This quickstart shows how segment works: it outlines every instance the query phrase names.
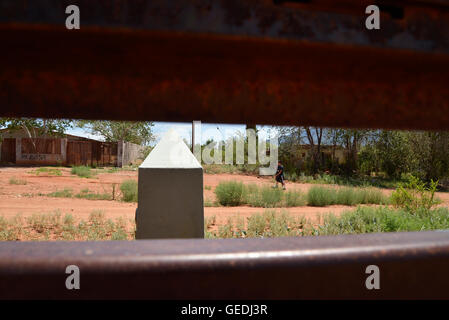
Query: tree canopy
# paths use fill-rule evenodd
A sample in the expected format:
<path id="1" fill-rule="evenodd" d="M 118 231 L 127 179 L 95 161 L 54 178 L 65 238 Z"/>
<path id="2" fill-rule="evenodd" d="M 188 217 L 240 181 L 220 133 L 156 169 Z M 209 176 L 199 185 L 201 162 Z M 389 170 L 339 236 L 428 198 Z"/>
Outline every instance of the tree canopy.
<path id="1" fill-rule="evenodd" d="M 155 139 L 152 130 L 154 125 L 153 122 L 142 122 L 120 121 L 90 120 L 79 120 L 76 124 L 78 127 L 83 128 L 94 135 L 98 135 L 104 138 L 105 141 L 110 142 L 114 142 L 122 140 L 141 145 L 147 145 Z"/>

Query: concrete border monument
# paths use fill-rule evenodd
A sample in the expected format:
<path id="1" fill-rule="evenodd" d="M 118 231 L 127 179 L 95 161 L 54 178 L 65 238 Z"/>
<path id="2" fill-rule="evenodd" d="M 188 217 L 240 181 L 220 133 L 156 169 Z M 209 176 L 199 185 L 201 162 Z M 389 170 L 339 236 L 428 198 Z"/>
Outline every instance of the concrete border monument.
<path id="1" fill-rule="evenodd" d="M 198 161 L 181 138 L 174 130 L 170 129 L 146 158 L 139 168 L 138 177 L 138 207 L 136 211 L 136 239 L 188 238 L 204 238 L 203 178 L 203 169 Z"/>

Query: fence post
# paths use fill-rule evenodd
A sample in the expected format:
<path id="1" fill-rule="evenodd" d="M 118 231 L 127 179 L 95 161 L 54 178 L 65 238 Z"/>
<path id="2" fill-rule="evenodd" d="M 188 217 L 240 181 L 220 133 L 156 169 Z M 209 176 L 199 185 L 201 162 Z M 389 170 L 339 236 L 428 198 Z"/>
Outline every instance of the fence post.
<path id="1" fill-rule="evenodd" d="M 125 149 L 124 146 L 124 142 L 123 140 L 119 140 L 117 143 L 117 167 L 123 167 L 124 163 L 123 162 Z"/>
<path id="2" fill-rule="evenodd" d="M 22 159 L 22 138 L 18 137 L 16 139 L 16 164 L 20 162 Z"/>
<path id="3" fill-rule="evenodd" d="M 68 139 L 67 138 L 63 138 L 60 140 L 61 154 L 61 160 L 62 164 L 67 165 L 67 143 Z"/>
<path id="4" fill-rule="evenodd" d="M 200 164 L 176 132 L 171 128 L 146 158 L 139 168 L 138 177 L 138 207 L 136 211 L 136 239 L 179 238 L 204 238 L 203 177 L 203 170 Z"/>

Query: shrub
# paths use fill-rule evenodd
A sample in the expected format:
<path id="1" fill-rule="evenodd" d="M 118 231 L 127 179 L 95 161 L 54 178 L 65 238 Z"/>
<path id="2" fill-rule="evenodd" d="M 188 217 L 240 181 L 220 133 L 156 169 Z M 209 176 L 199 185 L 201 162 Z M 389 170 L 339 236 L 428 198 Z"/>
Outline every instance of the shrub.
<path id="1" fill-rule="evenodd" d="M 115 222 L 110 219 L 106 220 L 103 211 L 92 211 L 87 221 L 82 220 L 77 224 L 72 215 L 66 214 L 63 218 L 59 210 L 53 213 L 43 214 L 34 214 L 23 220 L 21 216 L 17 216 L 11 219 L 6 219 L 0 216 L 0 241 L 31 240 L 108 240 L 122 240 L 134 238 L 134 221 L 130 219 L 131 225 L 131 230 L 128 230 L 126 221 L 121 218 L 115 219 Z"/>
<path id="2" fill-rule="evenodd" d="M 272 208 L 278 206 L 282 200 L 283 192 L 281 189 L 269 187 L 262 187 L 260 191 L 262 200 L 263 207 L 268 208 Z"/>
<path id="3" fill-rule="evenodd" d="M 64 190 L 60 190 L 53 192 L 47 194 L 47 196 L 51 197 L 55 197 L 70 198 L 73 196 L 72 191 L 72 189 L 68 188 L 64 188 Z"/>
<path id="4" fill-rule="evenodd" d="M 283 197 L 283 191 L 277 188 L 265 187 L 260 188 L 255 185 L 250 185 L 245 188 L 244 195 L 244 203 L 254 207 L 260 207 L 271 208 L 276 207 L 280 205 Z"/>
<path id="5" fill-rule="evenodd" d="M 439 201 L 435 199 L 435 194 L 438 183 L 438 181 L 431 180 L 428 188 L 425 183 L 418 178 L 410 175 L 409 182 L 405 184 L 401 184 L 391 195 L 391 203 L 397 208 L 402 208 L 409 212 L 414 213 L 420 209 L 426 210 L 430 210 L 433 206 L 439 203 Z"/>
<path id="6" fill-rule="evenodd" d="M 318 186 L 314 186 L 309 189 L 307 196 L 307 201 L 309 206 L 325 206 L 334 204 L 336 199 L 336 190 L 334 189 Z"/>
<path id="7" fill-rule="evenodd" d="M 360 197 L 361 193 L 356 192 L 353 188 L 338 188 L 340 189 L 336 190 L 334 204 L 339 204 L 351 206 L 357 203 L 360 203 Z"/>
<path id="8" fill-rule="evenodd" d="M 61 176 L 62 175 L 62 171 L 59 169 L 53 168 L 41 167 L 30 173 L 32 173 L 37 174 L 35 175 L 40 175 L 40 173 L 46 173 L 49 175 Z"/>
<path id="9" fill-rule="evenodd" d="M 79 193 L 74 196 L 77 198 L 92 200 L 113 200 L 113 198 L 111 194 L 107 193 L 96 193 L 92 192 L 88 189 L 84 189 Z"/>
<path id="10" fill-rule="evenodd" d="M 389 199 L 381 192 L 383 191 L 373 188 L 359 188 L 357 192 L 358 192 L 358 197 L 357 195 L 358 203 L 356 204 L 387 204 L 389 203 Z"/>
<path id="11" fill-rule="evenodd" d="M 74 174 L 80 177 L 87 178 L 93 177 L 91 176 L 95 174 L 95 173 L 91 171 L 91 168 L 86 166 L 73 166 L 71 170 L 71 174 Z"/>
<path id="12" fill-rule="evenodd" d="M 386 207 L 359 207 L 355 210 L 351 211 L 346 211 L 339 217 L 332 215 L 328 215 L 324 217 L 324 223 L 314 230 L 313 234 L 318 235 L 355 234 L 361 233 L 384 232 L 415 231 L 443 229 L 449 229 L 449 210 L 446 208 L 439 208 L 431 210 L 430 216 L 425 209 L 421 208 L 413 214 L 403 209 L 393 209 Z"/>
<path id="13" fill-rule="evenodd" d="M 266 211 L 262 214 L 257 214 L 253 215 L 248 218 L 247 229 L 247 233 L 248 237 L 279 237 L 286 236 L 299 235 L 303 233 L 298 228 L 303 226 L 303 219 L 297 221 L 290 216 L 287 212 Z"/>
<path id="14" fill-rule="evenodd" d="M 308 204 L 311 206 L 323 206 L 335 204 L 346 205 L 351 206 L 359 204 L 385 204 L 388 202 L 386 197 L 382 193 L 381 191 L 373 188 L 361 188 L 343 187 L 338 189 L 319 186 L 314 186 L 309 189 L 308 196 Z"/>
<path id="15" fill-rule="evenodd" d="M 284 193 L 285 205 L 287 207 L 291 207 L 302 206 L 306 204 L 306 200 L 299 191 L 288 191 Z"/>
<path id="16" fill-rule="evenodd" d="M 137 202 L 138 200 L 138 185 L 137 181 L 130 179 L 122 182 L 120 186 L 120 189 L 122 193 L 122 200 L 126 202 Z"/>
<path id="17" fill-rule="evenodd" d="M 242 204 L 243 200 L 243 195 L 244 187 L 243 183 L 239 182 L 231 181 L 225 182 L 220 182 L 216 188 L 215 193 L 217 197 L 218 202 L 222 205 L 227 206 L 237 206 Z"/>
<path id="18" fill-rule="evenodd" d="M 204 202 L 204 207 L 216 207 L 221 206 L 215 201 L 213 201 L 209 199 L 205 199 Z"/>
<path id="19" fill-rule="evenodd" d="M 266 225 L 266 220 L 264 216 L 259 214 L 256 214 L 249 217 L 247 223 L 247 231 L 248 237 L 260 237 L 264 236 Z"/>
<path id="20" fill-rule="evenodd" d="M 26 185 L 27 183 L 27 181 L 22 179 L 18 179 L 14 177 L 11 177 L 9 180 L 9 184 L 16 185 Z"/>
<path id="21" fill-rule="evenodd" d="M 231 219 L 229 217 L 226 224 L 219 227 L 218 230 L 218 236 L 221 238 L 232 238 L 234 237 L 233 224 Z"/>

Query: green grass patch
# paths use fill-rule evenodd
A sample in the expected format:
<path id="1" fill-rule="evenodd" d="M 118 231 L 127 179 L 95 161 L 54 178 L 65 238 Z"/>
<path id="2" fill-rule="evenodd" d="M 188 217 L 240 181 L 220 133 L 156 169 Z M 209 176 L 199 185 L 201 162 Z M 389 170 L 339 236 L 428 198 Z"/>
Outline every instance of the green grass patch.
<path id="1" fill-rule="evenodd" d="M 81 192 L 75 195 L 76 198 L 92 200 L 113 200 L 113 198 L 112 194 L 108 193 L 98 193 L 92 192 L 88 189 L 82 189 Z"/>
<path id="2" fill-rule="evenodd" d="M 0 216 L 0 241 L 14 241 L 18 240 L 27 241 L 56 240 L 74 240 L 78 241 L 93 240 L 129 240 L 134 239 L 135 224 L 131 219 L 128 223 L 122 217 L 114 220 L 106 219 L 103 211 L 93 211 L 87 220 L 77 220 L 70 214 L 63 215 L 58 211 L 53 213 L 43 214 L 33 214 L 32 216 L 24 218 L 19 216 L 9 219 Z"/>
<path id="3" fill-rule="evenodd" d="M 336 191 L 333 189 L 325 187 L 317 186 L 313 186 L 308 190 L 307 197 L 307 202 L 309 206 L 325 206 L 335 204 L 336 198 Z"/>
<path id="4" fill-rule="evenodd" d="M 218 232 L 215 232 L 207 230 L 213 224 L 208 221 L 205 225 L 205 238 L 252 238 L 257 237 L 261 238 L 268 237 L 299 236 L 304 235 L 304 231 L 306 228 L 307 221 L 303 217 L 295 218 L 291 216 L 285 211 L 277 212 L 272 210 L 270 211 L 266 211 L 260 214 L 255 214 L 247 218 L 245 222 L 243 217 L 229 218 L 225 224 L 218 227 Z"/>
<path id="5" fill-rule="evenodd" d="M 259 187 L 255 185 L 249 185 L 245 187 L 244 199 L 244 203 L 254 207 L 272 208 L 281 206 L 281 203 L 283 199 L 283 190 L 266 186 L 262 187 Z"/>
<path id="6" fill-rule="evenodd" d="M 209 174 L 220 174 L 224 173 L 231 174 L 245 174 L 258 175 L 259 165 L 253 164 L 241 164 L 237 165 L 221 164 L 203 164 L 203 167 L 204 173 Z"/>
<path id="7" fill-rule="evenodd" d="M 205 200 L 204 201 L 204 207 L 217 207 L 221 205 L 218 202 L 210 200 L 211 199 L 207 199 Z"/>
<path id="8" fill-rule="evenodd" d="M 306 204 L 304 196 L 298 191 L 291 190 L 289 191 L 285 191 L 279 188 L 274 188 L 267 186 L 260 187 L 255 184 L 244 185 L 244 183 L 232 181 L 225 181 L 219 183 L 215 190 L 215 193 L 217 197 L 217 201 L 220 205 L 227 206 L 231 206 L 248 205 L 254 207 L 274 208 L 277 207 L 286 207 L 301 206 Z"/>
<path id="9" fill-rule="evenodd" d="M 402 209 L 393 209 L 386 207 L 358 207 L 357 209 L 344 212 L 338 218 L 334 215 L 328 215 L 324 216 L 324 223 L 313 230 L 312 234 L 317 235 L 357 234 L 363 233 L 384 232 L 417 231 L 444 229 L 449 229 L 449 210 L 446 208 L 439 208 L 431 210 L 418 210 L 415 214 L 411 214 L 407 211 Z"/>
<path id="10" fill-rule="evenodd" d="M 312 186 L 307 193 L 307 202 L 309 206 L 325 206 L 338 204 L 339 205 L 346 205 L 351 206 L 359 204 L 387 204 L 389 200 L 381 191 L 374 188 L 358 188 L 346 187 L 336 188 L 320 186 Z"/>
<path id="11" fill-rule="evenodd" d="M 326 174 L 318 174 L 313 176 L 299 175 L 299 176 L 294 173 L 286 173 L 286 178 L 288 181 L 305 183 L 320 184 L 332 184 L 345 186 L 358 187 L 365 187 L 388 188 L 396 188 L 402 183 L 406 181 L 405 177 L 399 180 L 397 179 L 386 178 L 381 176 L 374 177 L 368 176 L 345 176 Z"/>
<path id="12" fill-rule="evenodd" d="M 71 198 L 73 197 L 73 193 L 72 189 L 68 188 L 64 188 L 63 190 L 59 190 L 46 194 L 46 196 L 50 197 L 67 198 Z"/>
<path id="13" fill-rule="evenodd" d="M 79 177 L 86 178 L 90 178 L 97 173 L 93 171 L 92 171 L 90 167 L 86 166 L 73 166 L 71 170 L 71 174 L 77 175 Z"/>
<path id="14" fill-rule="evenodd" d="M 231 181 L 225 181 L 227 182 L 222 182 L 216 187 L 215 192 L 217 199 L 218 203 L 224 206 L 238 206 L 244 204 L 244 187 L 243 183 L 239 182 Z"/>
<path id="15" fill-rule="evenodd" d="M 284 206 L 286 207 L 290 207 L 305 206 L 307 203 L 306 199 L 303 195 L 303 194 L 298 191 L 287 191 L 285 192 L 284 193 Z"/>
<path id="16" fill-rule="evenodd" d="M 27 183 L 27 181 L 23 179 L 18 179 L 15 177 L 11 177 L 9 180 L 9 184 L 14 185 L 26 185 Z"/>
<path id="17" fill-rule="evenodd" d="M 126 202 L 137 202 L 138 200 L 138 185 L 137 181 L 130 179 L 122 182 L 120 186 L 120 189 L 122 193 L 122 200 Z"/>
<path id="18" fill-rule="evenodd" d="M 39 174 L 44 173 L 48 175 L 59 176 L 63 175 L 62 174 L 62 170 L 61 169 L 44 167 L 39 167 L 41 168 L 34 169 L 36 170 L 29 172 L 36 175 L 41 175 Z"/>

